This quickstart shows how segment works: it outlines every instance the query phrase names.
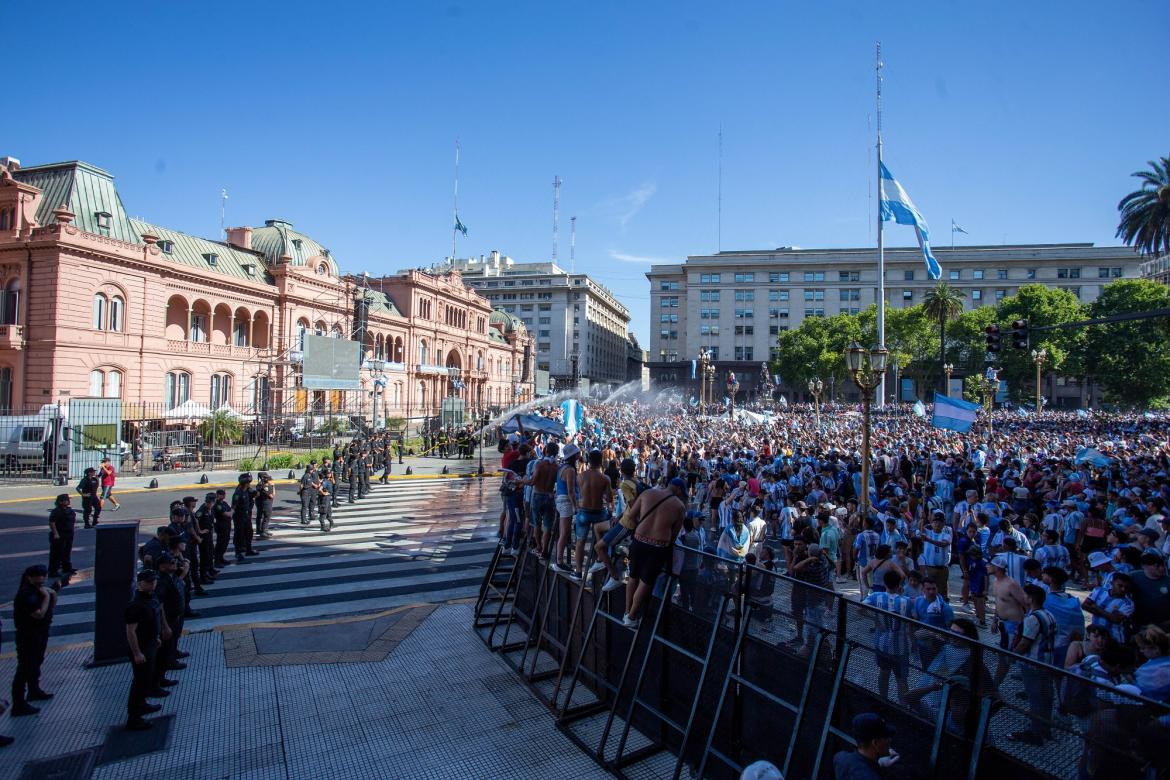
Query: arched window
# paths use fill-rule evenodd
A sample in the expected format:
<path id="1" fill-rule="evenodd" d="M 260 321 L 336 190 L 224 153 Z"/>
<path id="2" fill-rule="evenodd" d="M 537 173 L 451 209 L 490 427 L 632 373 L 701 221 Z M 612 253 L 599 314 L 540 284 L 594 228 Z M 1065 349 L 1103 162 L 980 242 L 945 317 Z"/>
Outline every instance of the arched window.
<path id="1" fill-rule="evenodd" d="M 331 333 L 331 337 L 337 339 L 343 339 L 343 331 L 339 325 L 335 324 L 332 328 Z"/>
<path id="2" fill-rule="evenodd" d="M 324 263 L 320 263 L 316 268 L 316 273 L 319 275 L 328 275 L 328 266 Z"/>
<path id="3" fill-rule="evenodd" d="M 327 327 L 324 321 L 318 321 L 314 327 L 314 334 L 320 336 L 325 336 L 327 333 Z"/>
<path id="4" fill-rule="evenodd" d="M 10 230 L 12 227 L 12 211 L 9 209 L 0 209 L 0 230 Z"/>
<path id="5" fill-rule="evenodd" d="M 110 398 L 121 398 L 122 382 L 122 375 L 120 371 L 112 370 L 106 373 L 103 397 Z"/>
<path id="6" fill-rule="evenodd" d="M 93 370 L 90 374 L 89 390 L 88 395 L 92 397 L 101 397 L 103 393 L 105 376 L 103 371 L 99 370 Z"/>
<path id="7" fill-rule="evenodd" d="M 180 371 L 175 371 L 165 374 L 164 391 L 164 404 L 168 410 L 177 407 L 189 400 L 190 396 L 190 374 Z"/>
<path id="8" fill-rule="evenodd" d="M 419 363 L 423 365 L 427 365 L 427 357 L 428 353 L 427 348 L 427 343 L 425 339 L 421 339 L 419 345 Z"/>
<path id="9" fill-rule="evenodd" d="M 96 293 L 93 298 L 92 325 L 94 329 L 101 330 L 105 330 L 108 301 L 105 295 L 101 293 Z"/>
<path id="10" fill-rule="evenodd" d="M 9 367 L 0 367 L 0 413 L 10 414 L 12 409 L 12 369 Z"/>
<path id="11" fill-rule="evenodd" d="M 0 306 L 0 324 L 18 324 L 19 316 L 19 298 L 21 285 L 20 280 L 13 278 L 6 286 L 3 292 L 3 297 L 2 306 Z"/>
<path id="12" fill-rule="evenodd" d="M 233 333 L 233 342 L 235 346 L 247 347 L 249 343 L 249 321 L 241 317 L 237 317 L 234 322 Z"/>
<path id="13" fill-rule="evenodd" d="M 214 410 L 229 404 L 231 400 L 232 378 L 230 374 L 214 374 L 211 378 L 210 401 L 210 408 Z"/>
<path id="14" fill-rule="evenodd" d="M 298 349 L 304 350 L 304 336 L 308 331 L 310 326 L 308 321 L 305 319 L 299 319 L 296 326 L 297 330 L 297 339 Z"/>
<path id="15" fill-rule="evenodd" d="M 124 299 L 120 296 L 115 295 L 110 298 L 109 303 L 109 330 L 115 332 L 122 332 L 124 328 L 124 320 L 125 304 Z"/>

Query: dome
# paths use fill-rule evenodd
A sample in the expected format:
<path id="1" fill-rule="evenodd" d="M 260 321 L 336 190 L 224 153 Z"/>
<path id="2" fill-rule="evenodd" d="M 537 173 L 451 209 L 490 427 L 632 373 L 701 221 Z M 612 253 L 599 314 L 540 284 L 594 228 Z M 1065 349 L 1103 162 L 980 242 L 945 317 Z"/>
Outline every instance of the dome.
<path id="1" fill-rule="evenodd" d="M 496 308 L 489 317 L 489 326 L 499 326 L 504 333 L 523 332 L 525 327 L 522 321 L 514 315 Z"/>
<path id="2" fill-rule="evenodd" d="M 292 223 L 279 219 L 268 219 L 263 227 L 254 228 L 251 241 L 252 249 L 262 252 L 270 265 L 278 265 L 282 256 L 289 255 L 291 265 L 317 269 L 323 266 L 330 276 L 340 276 L 339 266 L 328 250 L 311 238 L 294 230 Z"/>

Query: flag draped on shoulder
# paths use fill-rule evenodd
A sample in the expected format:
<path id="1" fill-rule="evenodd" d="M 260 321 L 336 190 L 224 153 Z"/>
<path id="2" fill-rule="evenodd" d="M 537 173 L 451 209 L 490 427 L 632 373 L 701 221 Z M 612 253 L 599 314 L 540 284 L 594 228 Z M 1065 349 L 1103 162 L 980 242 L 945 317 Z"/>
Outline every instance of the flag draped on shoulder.
<path id="1" fill-rule="evenodd" d="M 881 220 L 886 221 L 894 220 L 897 224 L 914 226 L 929 277 L 933 280 L 941 279 L 941 267 L 931 252 L 929 241 L 929 229 L 925 220 L 901 185 L 892 175 L 883 162 L 880 168 L 880 202 Z"/>
<path id="2" fill-rule="evenodd" d="M 934 396 L 934 411 L 931 425 L 936 428 L 950 430 L 962 433 L 968 432 L 976 419 L 980 404 L 963 400 L 949 398 L 936 392 Z"/>

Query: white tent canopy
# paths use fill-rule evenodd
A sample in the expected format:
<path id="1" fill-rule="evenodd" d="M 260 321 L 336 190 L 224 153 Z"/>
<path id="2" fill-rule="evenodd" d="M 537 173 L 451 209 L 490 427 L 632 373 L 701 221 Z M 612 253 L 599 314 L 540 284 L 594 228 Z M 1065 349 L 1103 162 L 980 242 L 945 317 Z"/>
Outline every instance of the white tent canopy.
<path id="1" fill-rule="evenodd" d="M 168 420 L 181 420 L 204 419 L 211 415 L 211 410 L 206 406 L 191 400 L 189 400 L 167 411 L 164 416 Z"/>

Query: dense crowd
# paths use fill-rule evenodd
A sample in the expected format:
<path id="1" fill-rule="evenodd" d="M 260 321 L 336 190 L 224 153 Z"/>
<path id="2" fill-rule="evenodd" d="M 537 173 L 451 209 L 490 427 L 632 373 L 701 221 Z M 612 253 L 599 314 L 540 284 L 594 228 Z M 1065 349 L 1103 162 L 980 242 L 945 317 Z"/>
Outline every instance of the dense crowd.
<path id="1" fill-rule="evenodd" d="M 1166 415 L 1046 412 L 1040 419 L 997 411 L 991 434 L 980 424 L 966 435 L 938 429 L 905 407 L 873 415 L 868 513 L 862 513 L 862 417 L 855 407 L 829 405 L 818 414 L 800 405 L 772 414 L 701 416 L 685 404 L 588 404 L 583 429 L 567 440 L 519 432 L 505 442 L 501 545 L 516 554 L 526 538 L 557 572 L 578 580 L 605 570 L 604 591 L 627 586 L 626 624 L 636 627 L 646 593 L 669 564 L 680 578 L 676 599 L 689 599 L 687 584 L 707 559 L 688 550 L 756 565 L 832 591 L 854 581 L 865 604 L 976 639 L 989 633 L 1002 648 L 1102 683 L 1094 691 L 1114 690 L 1170 703 L 1170 583 L 1165 564 L 1170 550 L 1170 419 Z M 1017 742 L 1039 746 L 1052 738 L 1049 727 L 1054 706 L 1072 713 L 1088 705 L 1069 691 L 1055 691 L 1048 675 L 1022 672 L 1031 725 L 1010 735 Z M 907 637 L 888 637 L 877 657 L 883 696 L 893 680 L 900 701 L 911 703 L 906 661 L 912 654 L 925 670 L 935 658 Z M 807 649 L 818 620 L 811 605 L 792 604 L 800 629 L 794 643 Z M 628 573 L 623 571 L 619 541 L 629 537 Z M 673 544 L 675 556 L 654 551 Z M 541 412 L 559 419 L 559 408 Z"/>

